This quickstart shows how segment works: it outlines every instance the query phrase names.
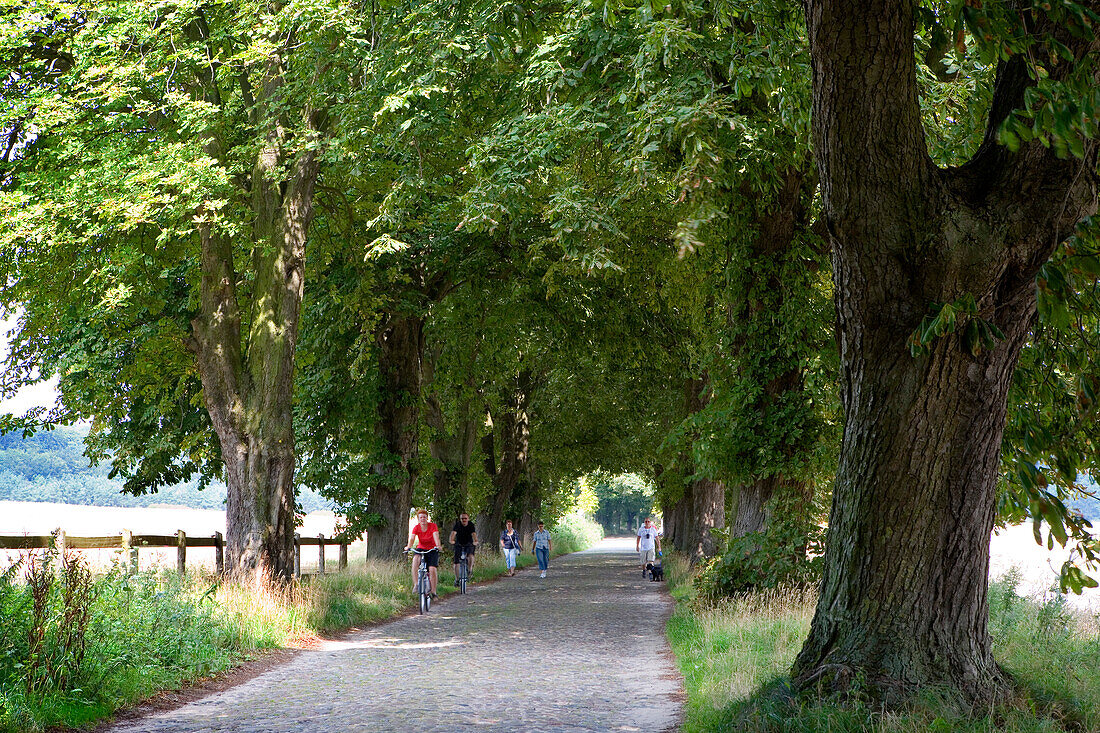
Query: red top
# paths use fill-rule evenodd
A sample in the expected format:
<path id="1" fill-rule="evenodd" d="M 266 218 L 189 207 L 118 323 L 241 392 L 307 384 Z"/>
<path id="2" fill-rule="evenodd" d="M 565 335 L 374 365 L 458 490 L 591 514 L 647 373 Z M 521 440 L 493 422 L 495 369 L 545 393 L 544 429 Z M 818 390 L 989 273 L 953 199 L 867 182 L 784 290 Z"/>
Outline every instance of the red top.
<path id="1" fill-rule="evenodd" d="M 434 535 L 438 530 L 437 524 L 429 522 L 426 529 L 421 529 L 421 525 L 418 521 L 414 526 L 412 530 L 413 535 L 417 538 L 417 548 L 424 550 L 436 549 L 436 545 Z"/>

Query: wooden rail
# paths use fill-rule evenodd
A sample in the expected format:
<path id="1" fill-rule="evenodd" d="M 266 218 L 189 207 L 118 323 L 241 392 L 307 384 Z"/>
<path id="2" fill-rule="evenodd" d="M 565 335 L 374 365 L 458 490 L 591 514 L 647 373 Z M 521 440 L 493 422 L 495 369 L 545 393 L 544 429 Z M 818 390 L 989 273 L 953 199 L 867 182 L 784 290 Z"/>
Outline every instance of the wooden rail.
<path id="1" fill-rule="evenodd" d="M 186 548 L 211 547 L 215 548 L 215 562 L 217 575 L 224 575 L 224 539 L 222 533 L 217 532 L 212 536 L 187 536 L 183 529 L 172 535 L 136 535 L 128 530 L 123 530 L 122 534 L 106 536 L 69 536 L 63 531 L 43 536 L 21 535 L 0 535 L 0 550 L 29 550 L 55 547 L 61 552 L 67 549 L 121 549 L 128 557 L 128 571 L 135 574 L 138 569 L 138 548 L 177 547 L 177 571 L 182 576 L 186 571 Z M 301 578 L 301 546 L 315 546 L 319 547 L 318 562 L 318 574 L 325 574 L 325 546 L 336 545 L 340 547 L 338 569 L 343 570 L 348 566 L 348 543 L 319 534 L 315 537 L 304 537 L 294 534 L 294 574 L 296 578 Z"/>

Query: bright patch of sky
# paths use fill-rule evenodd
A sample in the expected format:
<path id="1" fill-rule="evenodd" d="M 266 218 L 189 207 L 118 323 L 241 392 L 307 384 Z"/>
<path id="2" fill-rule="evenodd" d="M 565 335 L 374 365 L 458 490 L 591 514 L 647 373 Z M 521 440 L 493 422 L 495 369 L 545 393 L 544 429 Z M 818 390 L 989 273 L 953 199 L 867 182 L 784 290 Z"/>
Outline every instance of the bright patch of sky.
<path id="1" fill-rule="evenodd" d="M 22 416 L 30 409 L 41 406 L 51 408 L 55 405 L 60 396 L 57 390 L 57 377 L 50 380 L 25 387 L 13 396 L 6 399 L 0 400 L 0 414 L 11 414 Z M 8 313 L 0 321 L 0 360 L 6 359 L 8 354 L 8 345 L 13 331 L 17 328 L 18 320 L 18 315 L 14 313 Z"/>

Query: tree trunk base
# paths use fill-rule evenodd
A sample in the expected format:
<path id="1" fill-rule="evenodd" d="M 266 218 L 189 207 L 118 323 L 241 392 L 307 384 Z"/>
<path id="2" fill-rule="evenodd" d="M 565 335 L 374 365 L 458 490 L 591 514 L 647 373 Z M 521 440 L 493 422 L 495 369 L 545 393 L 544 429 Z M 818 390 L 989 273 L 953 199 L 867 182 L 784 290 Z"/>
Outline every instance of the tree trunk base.
<path id="1" fill-rule="evenodd" d="M 802 697 L 808 696 L 821 700 L 860 702 L 887 711 L 900 711 L 920 700 L 935 699 L 936 704 L 964 715 L 972 713 L 986 714 L 991 708 L 1003 705 L 1019 698 L 1022 692 L 1011 676 L 997 665 L 987 674 L 979 678 L 931 679 L 901 678 L 881 670 L 839 663 L 824 663 L 802 671 L 792 682 L 792 689 Z"/>
<path id="2" fill-rule="evenodd" d="M 831 721 L 837 728 L 876 730 L 881 726 L 884 712 L 903 720 L 901 727 L 907 730 L 922 730 L 988 728 L 991 721 L 994 729 L 1009 727 L 1006 721 L 1016 718 L 1057 720 L 1059 730 L 1084 733 L 1090 729 L 1086 718 L 1073 700 L 1038 697 L 1000 669 L 995 691 L 988 690 L 977 696 L 942 687 L 915 687 L 892 680 L 883 681 L 878 685 L 868 683 L 866 675 L 844 665 L 830 665 L 822 674 L 817 685 L 807 688 L 782 679 L 758 689 L 748 701 L 738 707 L 727 729 L 768 732 L 784 730 L 822 730 L 822 721 Z"/>

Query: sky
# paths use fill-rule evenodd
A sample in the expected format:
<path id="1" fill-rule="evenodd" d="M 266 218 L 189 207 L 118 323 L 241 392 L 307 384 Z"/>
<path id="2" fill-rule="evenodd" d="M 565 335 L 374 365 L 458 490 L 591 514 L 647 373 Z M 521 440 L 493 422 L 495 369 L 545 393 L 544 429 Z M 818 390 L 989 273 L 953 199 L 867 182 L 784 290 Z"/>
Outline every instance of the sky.
<path id="1" fill-rule="evenodd" d="M 57 378 L 55 377 L 49 381 L 24 388 L 11 398 L 0 400 L 0 414 L 11 414 L 22 416 L 31 408 L 39 406 L 53 407 L 59 396 L 57 389 Z M 18 314 L 6 314 L 7 317 L 0 319 L 0 360 L 6 359 L 8 352 L 8 345 L 10 334 L 17 326 Z"/>

